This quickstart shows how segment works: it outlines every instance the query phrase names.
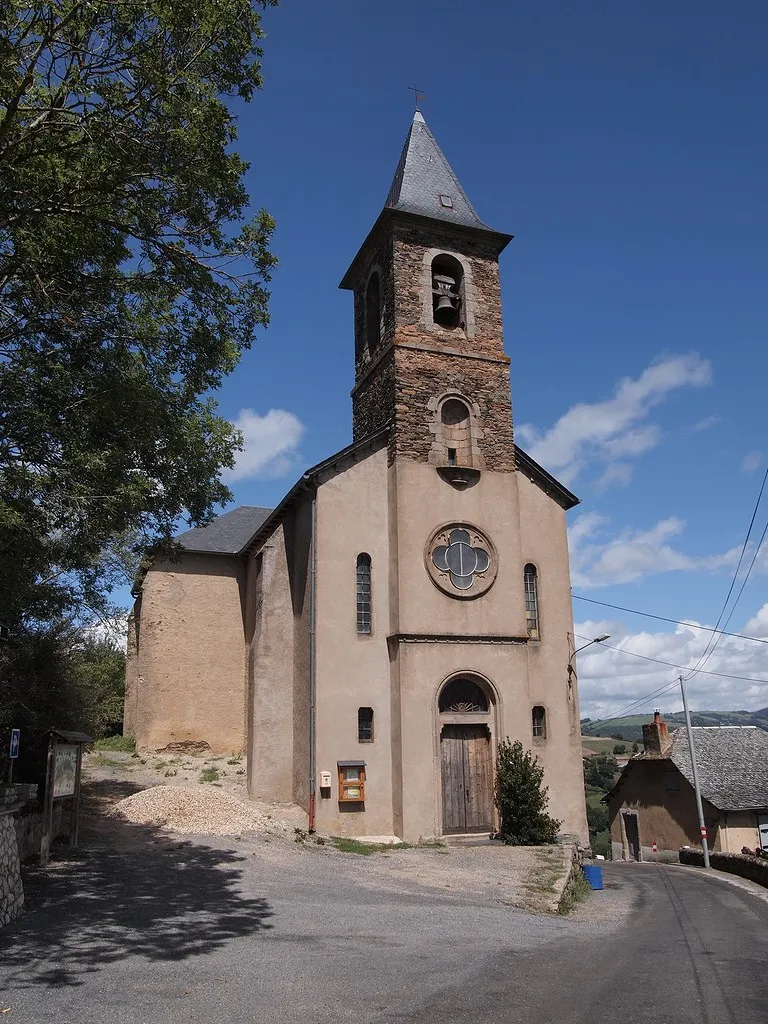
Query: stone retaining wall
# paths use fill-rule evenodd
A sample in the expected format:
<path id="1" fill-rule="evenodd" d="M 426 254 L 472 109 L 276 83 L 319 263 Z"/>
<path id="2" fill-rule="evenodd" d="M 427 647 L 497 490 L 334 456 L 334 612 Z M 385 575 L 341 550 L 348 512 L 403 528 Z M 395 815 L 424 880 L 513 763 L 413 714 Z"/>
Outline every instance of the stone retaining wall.
<path id="1" fill-rule="evenodd" d="M 710 863 L 712 868 L 736 874 L 741 876 L 768 888 L 768 860 L 763 860 L 759 858 L 746 855 L 715 852 L 710 852 Z M 703 854 L 702 850 L 682 848 L 679 853 L 680 863 L 697 866 L 703 866 Z"/>
<path id="2" fill-rule="evenodd" d="M 22 911 L 24 900 L 15 827 L 12 814 L 0 814 L 0 928 L 17 919 Z"/>

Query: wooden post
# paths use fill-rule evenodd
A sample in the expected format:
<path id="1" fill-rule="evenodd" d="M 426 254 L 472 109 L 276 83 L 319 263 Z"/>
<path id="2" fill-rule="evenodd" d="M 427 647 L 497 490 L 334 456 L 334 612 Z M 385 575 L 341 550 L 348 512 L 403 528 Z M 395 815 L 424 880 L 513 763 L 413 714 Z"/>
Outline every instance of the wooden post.
<path id="1" fill-rule="evenodd" d="M 40 850 L 40 863 L 44 868 L 49 860 L 51 840 L 51 834 L 53 826 L 53 773 L 55 758 L 55 739 L 52 735 L 49 740 L 44 801 L 44 819 Z"/>
<path id="2" fill-rule="evenodd" d="M 77 757 L 75 781 L 70 827 L 70 845 L 76 848 L 78 840 L 80 797 L 80 791 L 81 769 L 83 749 L 83 744 L 79 743 L 77 749 L 78 750 Z"/>

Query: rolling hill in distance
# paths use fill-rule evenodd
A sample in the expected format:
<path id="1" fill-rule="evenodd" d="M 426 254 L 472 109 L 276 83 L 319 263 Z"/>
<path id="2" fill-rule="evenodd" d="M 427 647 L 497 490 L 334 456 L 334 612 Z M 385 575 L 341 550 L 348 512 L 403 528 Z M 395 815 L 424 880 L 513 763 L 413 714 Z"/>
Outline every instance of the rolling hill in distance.
<path id="1" fill-rule="evenodd" d="M 606 737 L 616 737 L 628 742 L 642 741 L 642 725 L 651 721 L 653 715 L 646 713 L 641 715 L 635 715 L 609 720 L 604 722 L 587 718 L 581 719 L 581 732 L 583 736 Z M 742 710 L 728 711 L 691 711 L 692 726 L 717 726 L 732 725 L 755 726 L 768 731 L 768 707 L 752 712 Z M 681 712 L 665 715 L 664 719 L 671 730 L 685 725 L 685 715 Z"/>

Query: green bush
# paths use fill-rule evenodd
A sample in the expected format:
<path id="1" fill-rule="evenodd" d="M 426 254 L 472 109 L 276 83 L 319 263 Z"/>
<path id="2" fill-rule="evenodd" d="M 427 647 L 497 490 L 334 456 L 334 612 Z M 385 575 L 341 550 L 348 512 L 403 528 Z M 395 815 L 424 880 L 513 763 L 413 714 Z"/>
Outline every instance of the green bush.
<path id="1" fill-rule="evenodd" d="M 98 739 L 93 743 L 93 748 L 97 750 L 102 750 L 126 752 L 134 752 L 135 748 L 135 740 L 133 736 L 116 734 Z"/>
<path id="2" fill-rule="evenodd" d="M 587 819 L 589 828 L 590 836 L 597 833 L 607 830 L 609 827 L 609 813 L 606 805 L 594 806 L 587 804 Z"/>
<path id="3" fill-rule="evenodd" d="M 599 754 L 595 756 L 583 758 L 585 783 L 605 791 L 611 788 L 614 776 L 618 771 L 618 765 L 615 757 L 605 754 Z"/>
<path id="4" fill-rule="evenodd" d="M 626 745 L 622 743 L 613 746 L 612 751 L 614 755 L 626 753 Z"/>
<path id="5" fill-rule="evenodd" d="M 499 838 L 509 845 L 534 845 L 553 844 L 556 840 L 561 822 L 546 814 L 548 803 L 548 789 L 543 784 L 544 769 L 530 751 L 526 751 L 520 741 L 510 742 L 508 738 L 500 744 L 497 757 L 496 772 L 496 801 L 501 820 Z"/>
<path id="6" fill-rule="evenodd" d="M 590 836 L 590 844 L 592 849 L 593 855 L 602 855 L 611 860 L 612 853 L 611 850 L 611 840 L 610 831 L 604 830 Z"/>

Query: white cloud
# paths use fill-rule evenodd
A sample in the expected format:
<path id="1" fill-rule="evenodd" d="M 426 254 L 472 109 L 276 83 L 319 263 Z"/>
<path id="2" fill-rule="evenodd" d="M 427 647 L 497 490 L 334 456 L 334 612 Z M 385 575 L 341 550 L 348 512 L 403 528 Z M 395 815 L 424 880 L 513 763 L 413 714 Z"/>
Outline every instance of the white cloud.
<path id="1" fill-rule="evenodd" d="M 684 534 L 686 524 L 684 520 L 674 516 L 661 520 L 649 529 L 624 528 L 616 536 L 606 537 L 604 528 L 610 523 L 607 518 L 596 513 L 587 513 L 576 518 L 569 530 L 569 543 L 573 586 L 586 588 L 633 582 L 650 575 L 677 570 L 688 571 L 696 570 L 713 571 L 736 563 L 739 551 L 735 548 L 719 555 L 692 556 L 678 550 L 670 541 Z"/>
<path id="2" fill-rule="evenodd" d="M 712 414 L 696 422 L 690 429 L 694 432 L 698 432 L 706 430 L 720 423 L 722 418 L 718 415 Z"/>
<path id="3" fill-rule="evenodd" d="M 611 462 L 617 459 L 639 456 L 657 445 L 661 439 L 661 430 L 656 424 L 642 424 L 654 406 L 662 402 L 671 392 L 684 387 L 704 387 L 712 382 L 711 364 L 695 353 L 687 355 L 671 356 L 650 365 L 637 379 L 625 378 L 619 381 L 611 398 L 595 403 L 576 403 L 548 430 L 540 430 L 530 423 L 518 426 L 518 434 L 529 449 L 532 457 L 556 474 L 567 484 L 571 484 L 590 462 Z M 615 478 L 615 482 L 626 483 L 626 470 Z"/>
<path id="4" fill-rule="evenodd" d="M 752 451 L 745 456 L 742 462 L 741 467 L 743 472 L 748 473 L 753 472 L 759 468 L 763 460 L 763 454 L 759 451 Z"/>
<path id="5" fill-rule="evenodd" d="M 223 473 L 222 477 L 225 482 L 230 483 L 235 481 L 260 477 L 277 477 L 289 472 L 296 464 L 298 454 L 297 450 L 305 429 L 300 420 L 291 412 L 280 409 L 272 409 L 262 416 L 251 409 L 241 409 L 233 424 L 243 434 L 243 450 L 237 454 L 234 468 Z"/>
<path id="6" fill-rule="evenodd" d="M 620 713 L 635 701 L 643 699 L 642 704 L 626 713 L 647 714 L 657 707 L 668 713 L 681 710 L 679 685 L 674 685 L 665 693 L 649 697 L 654 691 L 675 683 L 678 670 L 669 666 L 695 667 L 706 648 L 712 633 L 695 628 L 696 622 L 657 632 L 644 631 L 633 633 L 620 620 L 584 620 L 575 626 L 577 646 L 585 642 L 578 637 L 594 637 L 606 631 L 611 636 L 607 642 L 589 647 L 578 656 L 580 703 L 581 716 L 595 719 Z M 754 682 L 701 673 L 692 677 L 686 684 L 691 706 L 697 710 L 754 710 L 768 706 L 768 645 L 734 637 L 722 637 L 703 668 L 708 672 L 751 678 Z M 743 626 L 745 634 L 768 639 L 768 602 Z M 648 661 L 630 655 L 641 655 L 656 661 Z M 655 662 L 668 662 L 666 667 Z"/>

